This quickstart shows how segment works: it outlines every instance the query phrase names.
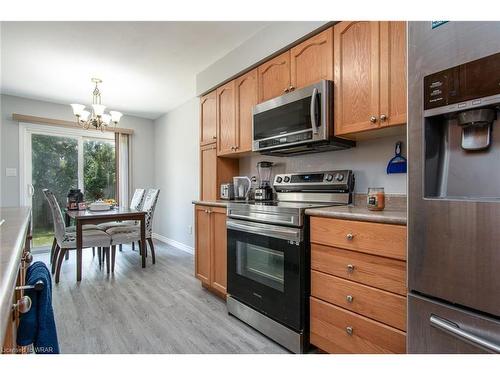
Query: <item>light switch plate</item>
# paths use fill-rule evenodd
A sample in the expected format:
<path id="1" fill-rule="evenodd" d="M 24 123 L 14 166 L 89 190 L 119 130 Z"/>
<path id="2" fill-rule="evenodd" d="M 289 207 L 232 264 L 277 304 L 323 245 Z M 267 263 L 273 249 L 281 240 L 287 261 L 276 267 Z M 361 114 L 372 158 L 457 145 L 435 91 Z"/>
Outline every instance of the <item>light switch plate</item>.
<path id="1" fill-rule="evenodd" d="M 17 175 L 17 169 L 15 168 L 6 168 L 6 177 L 16 177 Z"/>

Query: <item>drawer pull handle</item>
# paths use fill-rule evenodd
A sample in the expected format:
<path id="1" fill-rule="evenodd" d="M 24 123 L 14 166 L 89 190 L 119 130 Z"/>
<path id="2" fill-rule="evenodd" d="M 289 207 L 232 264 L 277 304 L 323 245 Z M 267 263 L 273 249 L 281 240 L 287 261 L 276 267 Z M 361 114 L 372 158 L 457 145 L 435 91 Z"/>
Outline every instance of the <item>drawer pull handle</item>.
<path id="1" fill-rule="evenodd" d="M 349 326 L 347 327 L 346 328 L 346 333 L 351 336 L 353 335 L 353 327 Z"/>
<path id="2" fill-rule="evenodd" d="M 348 303 L 352 303 L 354 298 L 352 297 L 354 296 L 348 295 L 346 296 L 346 300 Z"/>
<path id="3" fill-rule="evenodd" d="M 353 240 L 354 236 L 352 233 L 349 233 L 346 235 L 346 239 L 350 241 Z"/>
<path id="4" fill-rule="evenodd" d="M 347 272 L 352 273 L 354 270 L 355 266 L 351 264 L 348 264 L 347 267 Z"/>

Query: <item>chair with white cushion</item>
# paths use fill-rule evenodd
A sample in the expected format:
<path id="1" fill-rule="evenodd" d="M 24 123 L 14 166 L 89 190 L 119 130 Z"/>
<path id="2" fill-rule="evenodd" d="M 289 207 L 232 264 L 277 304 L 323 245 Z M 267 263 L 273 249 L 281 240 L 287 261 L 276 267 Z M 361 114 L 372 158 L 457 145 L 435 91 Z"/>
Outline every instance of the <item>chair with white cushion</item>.
<path id="1" fill-rule="evenodd" d="M 140 241 L 140 222 L 132 225 L 109 228 L 106 233 L 110 235 L 112 240 L 111 257 L 111 268 L 113 273 L 114 268 L 116 249 L 116 245 L 119 245 L 127 243 L 132 243 L 136 241 Z M 148 189 L 141 210 L 146 212 L 145 219 L 145 229 L 146 239 L 151 250 L 152 259 L 152 263 L 155 264 L 155 253 L 152 238 L 153 217 L 160 190 L 158 189 Z M 141 251 L 146 251 L 147 255 L 147 246 L 145 245 L 143 250 L 141 247 Z"/>
<path id="2" fill-rule="evenodd" d="M 54 222 L 54 229 L 56 241 L 56 245 L 53 257 L 54 257 L 54 264 L 57 263 L 55 282 L 58 283 L 59 281 L 61 266 L 63 260 L 67 252 L 76 249 L 76 232 L 67 232 L 66 229 L 62 212 L 56 198 L 53 193 L 46 189 L 44 189 L 44 194 L 48 200 L 52 211 Z M 96 247 L 102 247 L 107 254 L 107 270 L 109 274 L 110 265 L 109 258 L 109 249 L 111 245 L 111 237 L 103 231 L 94 229 L 89 229 L 82 232 L 82 240 L 83 248 Z"/>
<path id="3" fill-rule="evenodd" d="M 139 210 L 143 202 L 145 194 L 145 189 L 136 189 L 132 198 L 130 204 L 129 208 L 135 210 Z M 110 222 L 99 224 L 97 225 L 98 229 L 106 231 L 108 229 L 113 227 L 133 225 L 137 223 L 134 221 L 117 221 L 115 222 Z"/>
<path id="4" fill-rule="evenodd" d="M 51 191 L 47 189 L 43 189 L 43 193 L 48 202 L 52 215 L 54 221 L 55 221 L 54 217 L 54 213 L 57 212 L 57 207 L 59 207 L 58 202 L 57 205 L 53 202 L 57 202 L 57 198 L 55 196 Z M 57 242 L 55 235 L 54 237 L 50 253 L 50 263 L 54 265 L 52 269 L 55 269 L 55 263 L 54 254 Z M 90 224 L 83 225 L 82 230 L 95 230 L 100 229 L 96 226 L 98 225 Z M 76 233 L 76 226 L 66 226 L 65 231 L 69 233 Z M 93 252 L 94 254 L 94 247 Z"/>

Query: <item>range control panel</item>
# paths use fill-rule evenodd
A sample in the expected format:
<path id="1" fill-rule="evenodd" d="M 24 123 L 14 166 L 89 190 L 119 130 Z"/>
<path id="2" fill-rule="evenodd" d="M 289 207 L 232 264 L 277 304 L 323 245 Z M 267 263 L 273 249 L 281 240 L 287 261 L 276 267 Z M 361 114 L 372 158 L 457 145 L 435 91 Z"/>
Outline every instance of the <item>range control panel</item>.
<path id="1" fill-rule="evenodd" d="M 327 190 L 332 191 L 352 191 L 354 187 L 354 176 L 351 170 L 336 170 L 332 171 L 313 172 L 301 173 L 279 174 L 275 176 L 273 185 L 276 191 L 323 191 Z"/>

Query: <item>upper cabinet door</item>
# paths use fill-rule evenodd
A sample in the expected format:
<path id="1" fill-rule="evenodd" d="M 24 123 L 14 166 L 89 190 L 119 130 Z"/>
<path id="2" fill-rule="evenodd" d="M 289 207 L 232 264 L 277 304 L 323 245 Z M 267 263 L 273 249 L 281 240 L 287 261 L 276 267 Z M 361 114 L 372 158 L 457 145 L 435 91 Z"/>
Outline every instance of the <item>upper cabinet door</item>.
<path id="1" fill-rule="evenodd" d="M 290 50 L 291 70 L 291 90 L 308 86 L 322 80 L 333 80 L 333 27 L 332 27 L 303 42 Z"/>
<path id="2" fill-rule="evenodd" d="M 258 77 L 257 70 L 256 68 L 235 80 L 236 100 L 236 122 L 238 133 L 238 137 L 239 143 L 236 147 L 238 152 L 247 152 L 252 150 L 252 108 L 258 103 Z"/>
<path id="3" fill-rule="evenodd" d="M 235 117 L 235 82 L 233 80 L 217 89 L 217 154 L 222 155 L 234 152 L 237 142 L 237 135 Z"/>
<path id="4" fill-rule="evenodd" d="M 381 127 L 404 124 L 407 122 L 407 76 L 406 72 L 407 60 L 406 35 L 406 22 L 381 22 L 380 25 L 380 97 L 380 114 L 379 118 Z"/>
<path id="5" fill-rule="evenodd" d="M 379 22 L 340 22 L 334 26 L 334 45 L 335 119 L 335 131 L 337 135 L 346 134 L 366 130 L 378 128 L 379 118 Z"/>
<path id="6" fill-rule="evenodd" d="M 216 116 L 216 90 L 200 98 L 200 117 L 201 121 L 200 128 L 200 144 L 204 145 L 216 142 L 216 127 L 217 123 Z"/>
<path id="7" fill-rule="evenodd" d="M 282 95 L 288 91 L 290 87 L 290 50 L 264 63 L 258 67 L 259 93 L 259 103 L 273 98 Z"/>

